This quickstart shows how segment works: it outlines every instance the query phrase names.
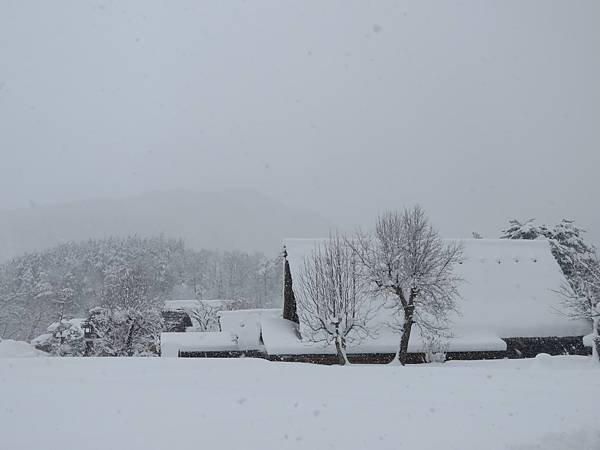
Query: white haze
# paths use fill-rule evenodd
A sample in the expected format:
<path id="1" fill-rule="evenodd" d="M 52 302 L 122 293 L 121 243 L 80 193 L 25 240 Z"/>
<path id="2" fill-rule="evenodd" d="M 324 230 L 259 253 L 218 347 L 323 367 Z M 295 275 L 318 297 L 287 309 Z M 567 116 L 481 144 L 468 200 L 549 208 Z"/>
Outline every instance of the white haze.
<path id="1" fill-rule="evenodd" d="M 155 191 L 220 192 L 238 189 L 273 198 L 272 206 L 246 225 L 248 236 L 269 230 L 270 246 L 285 235 L 324 231 L 332 224 L 347 228 L 370 224 L 379 210 L 421 202 L 445 236 L 469 236 L 473 230 L 494 238 L 509 218 L 532 218 L 551 224 L 563 217 L 573 217 L 600 244 L 600 211 L 595 197 L 600 191 L 597 173 L 600 160 L 600 2 L 594 1 L 396 2 L 332 1 L 319 2 L 239 1 L 217 2 L 178 1 L 0 1 L 0 209 L 35 208 L 102 197 L 124 197 Z M 0 212 L 6 231 L 9 217 L 42 215 L 31 225 L 37 247 L 82 234 L 49 229 L 52 239 L 37 239 L 46 224 L 43 213 Z M 189 217 L 170 211 L 172 222 L 159 229 L 176 232 Z M 4 234 L 5 247 L 29 237 L 19 225 L 14 234 Z M 210 210 L 198 213 L 217 228 L 219 213 Z M 251 248 L 251 242 L 226 239 L 213 243 Z M 68 219 L 76 230 L 81 214 L 76 212 Z M 289 218 L 269 222 L 271 215 L 278 212 Z M 249 210 L 255 195 L 246 195 Z"/>

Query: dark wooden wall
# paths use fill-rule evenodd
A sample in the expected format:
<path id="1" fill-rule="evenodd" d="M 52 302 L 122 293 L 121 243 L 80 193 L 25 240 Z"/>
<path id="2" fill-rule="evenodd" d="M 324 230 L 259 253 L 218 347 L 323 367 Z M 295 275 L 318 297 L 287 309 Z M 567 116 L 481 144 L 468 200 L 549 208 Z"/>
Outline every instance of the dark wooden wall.
<path id="1" fill-rule="evenodd" d="M 245 352 L 241 351 L 214 352 L 208 351 L 181 351 L 178 356 L 188 358 L 233 358 L 248 357 L 266 359 L 271 361 L 286 362 L 295 362 L 326 365 L 335 365 L 339 363 L 336 354 L 311 354 L 289 355 L 271 355 L 258 351 L 249 351 Z M 348 360 L 354 364 L 386 364 L 391 362 L 396 354 L 390 353 L 370 353 L 368 354 L 348 354 Z M 447 360 L 470 360 L 501 359 L 506 357 L 506 352 L 453 352 L 447 353 Z M 409 353 L 407 363 L 410 364 L 419 364 L 425 362 L 425 355 L 422 353 Z"/>
<path id="2" fill-rule="evenodd" d="M 507 344 L 507 351 L 501 351 L 446 352 L 446 360 L 478 360 L 501 359 L 505 358 L 514 359 L 535 357 L 538 353 L 546 353 L 552 355 L 591 355 L 591 349 L 583 346 L 582 336 L 574 336 L 570 337 L 518 338 L 509 338 L 503 339 Z M 188 351 L 179 353 L 179 357 L 231 358 L 248 357 L 265 359 L 273 361 L 290 362 L 297 362 L 328 365 L 338 364 L 337 356 L 333 354 L 269 355 L 260 351 L 229 351 L 225 352 L 213 351 L 206 351 L 200 352 Z M 395 355 L 391 353 L 366 353 L 364 354 L 349 354 L 348 358 L 351 363 L 358 364 L 386 364 L 392 361 Z M 410 353 L 407 359 L 409 364 L 425 363 L 425 355 L 421 353 Z"/>

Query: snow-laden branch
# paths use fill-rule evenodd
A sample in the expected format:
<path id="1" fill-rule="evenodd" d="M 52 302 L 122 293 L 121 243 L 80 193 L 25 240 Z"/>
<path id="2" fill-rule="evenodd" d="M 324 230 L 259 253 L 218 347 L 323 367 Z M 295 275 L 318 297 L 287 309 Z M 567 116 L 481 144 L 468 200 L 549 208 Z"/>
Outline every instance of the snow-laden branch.
<path id="1" fill-rule="evenodd" d="M 340 365 L 347 362 L 345 351 L 347 344 L 359 342 L 374 333 L 369 325 L 377 307 L 373 301 L 362 273 L 361 262 L 348 243 L 348 239 L 336 233 L 327 241 L 315 248 L 310 256 L 305 259 L 299 281 L 300 287 L 298 299 L 299 315 L 304 328 L 304 337 L 312 341 L 335 345 Z"/>

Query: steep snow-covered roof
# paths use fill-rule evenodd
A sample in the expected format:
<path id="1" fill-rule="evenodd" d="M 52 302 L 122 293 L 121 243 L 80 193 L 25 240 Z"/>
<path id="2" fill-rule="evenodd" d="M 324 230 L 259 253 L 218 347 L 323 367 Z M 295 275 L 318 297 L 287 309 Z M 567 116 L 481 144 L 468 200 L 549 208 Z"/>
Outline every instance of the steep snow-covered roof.
<path id="1" fill-rule="evenodd" d="M 460 303 L 462 316 L 455 320 L 457 331 L 487 330 L 503 337 L 577 336 L 587 334 L 590 327 L 587 322 L 570 320 L 565 316 L 561 296 L 557 291 L 566 280 L 550 249 L 549 242 L 545 240 L 468 240 L 464 242 L 466 260 L 458 269 L 465 281 L 461 289 L 463 299 Z"/>
<path id="2" fill-rule="evenodd" d="M 547 241 L 469 239 L 460 241 L 464 247 L 464 262 L 456 268 L 465 281 L 460 287 L 461 299 L 458 303 L 459 315 L 452 315 L 451 331 L 458 340 L 468 340 L 470 336 L 511 337 L 578 336 L 588 334 L 590 327 L 587 322 L 570 320 L 563 315 L 560 295 L 556 292 L 565 280 L 560 268 L 552 255 Z M 285 239 L 295 293 L 299 296 L 299 275 L 305 259 L 322 239 Z M 383 342 L 387 339 L 383 331 L 379 340 Z"/>

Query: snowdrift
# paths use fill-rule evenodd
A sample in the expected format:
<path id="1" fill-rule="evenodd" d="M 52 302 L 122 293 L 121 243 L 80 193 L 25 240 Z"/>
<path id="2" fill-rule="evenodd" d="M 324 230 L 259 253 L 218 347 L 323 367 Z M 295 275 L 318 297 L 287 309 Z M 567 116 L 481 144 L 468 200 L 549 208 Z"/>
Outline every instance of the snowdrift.
<path id="1" fill-rule="evenodd" d="M 0 358 L 21 358 L 36 357 L 47 356 L 47 354 L 34 348 L 33 345 L 23 341 L 5 340 L 0 340 Z"/>

